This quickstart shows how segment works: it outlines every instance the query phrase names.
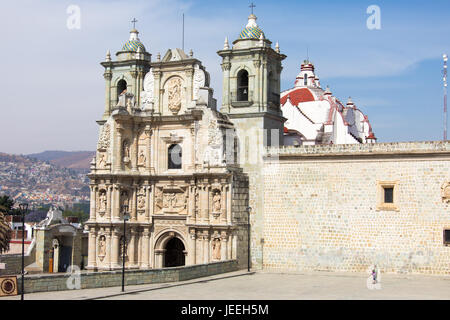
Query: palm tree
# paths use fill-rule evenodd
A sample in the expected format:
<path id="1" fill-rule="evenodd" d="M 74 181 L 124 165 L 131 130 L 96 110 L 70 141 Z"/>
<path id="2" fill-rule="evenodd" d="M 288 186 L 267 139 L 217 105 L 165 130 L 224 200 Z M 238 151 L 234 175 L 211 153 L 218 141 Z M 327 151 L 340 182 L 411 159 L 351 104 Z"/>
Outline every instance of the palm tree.
<path id="1" fill-rule="evenodd" d="M 5 221 L 4 212 L 7 212 L 7 208 L 4 206 L 0 205 L 0 254 L 9 250 L 9 244 L 11 236 L 11 229 L 8 223 Z"/>

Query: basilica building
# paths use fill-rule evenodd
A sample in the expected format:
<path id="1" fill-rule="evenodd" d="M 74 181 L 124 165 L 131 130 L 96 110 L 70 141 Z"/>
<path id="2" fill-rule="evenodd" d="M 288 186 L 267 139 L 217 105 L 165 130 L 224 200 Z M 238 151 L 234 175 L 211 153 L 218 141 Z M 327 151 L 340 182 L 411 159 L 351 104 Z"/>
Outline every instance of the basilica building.
<path id="1" fill-rule="evenodd" d="M 128 40 L 113 60 L 109 51 L 102 65 L 105 69 L 106 93 L 105 108 L 102 119 L 98 121 L 100 128 L 96 155 L 91 164 L 90 180 L 91 196 L 90 218 L 86 224 L 89 233 L 88 256 L 88 270 L 113 270 L 122 266 L 124 256 L 127 269 L 145 269 L 200 264 L 234 259 L 246 264 L 248 240 L 247 233 L 248 179 L 237 163 L 235 127 L 228 117 L 218 111 L 210 84 L 210 76 L 201 62 L 194 57 L 192 51 L 188 55 L 180 49 L 169 49 L 163 57 L 158 54 L 155 61 L 151 61 L 151 55 L 140 41 L 137 29 L 132 29 Z"/>
<path id="2" fill-rule="evenodd" d="M 367 118 L 350 100 L 345 106 L 327 90 L 321 88 L 312 63 L 304 61 L 294 88 L 280 93 L 280 76 L 285 55 L 281 53 L 278 42 L 274 47 L 257 23 L 257 17 L 252 13 L 239 36 L 231 43 L 225 38 L 224 47 L 216 53 L 222 58 L 223 86 L 222 103 L 219 111 L 210 86 L 210 75 L 191 50 L 187 55 L 182 49 L 170 49 L 162 56 L 158 53 L 155 60 L 140 40 L 136 28 L 131 29 L 129 39 L 113 59 L 109 50 L 103 63 L 105 84 L 105 107 L 99 125 L 97 152 L 91 164 L 90 179 L 91 200 L 90 217 L 86 224 L 89 235 L 87 268 L 91 270 L 112 270 L 121 268 L 123 261 L 127 269 L 146 269 L 210 263 L 218 261 L 237 260 L 240 268 L 247 266 L 249 257 L 255 264 L 263 253 L 265 218 L 265 203 L 272 186 L 265 183 L 265 153 L 268 149 L 290 145 L 368 143 L 376 140 Z"/>

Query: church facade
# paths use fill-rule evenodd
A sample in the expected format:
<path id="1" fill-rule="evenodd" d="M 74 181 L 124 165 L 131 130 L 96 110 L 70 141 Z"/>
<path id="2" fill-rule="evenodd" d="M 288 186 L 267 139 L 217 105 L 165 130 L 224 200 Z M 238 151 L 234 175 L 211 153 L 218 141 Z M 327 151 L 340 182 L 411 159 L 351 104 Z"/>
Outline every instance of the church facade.
<path id="1" fill-rule="evenodd" d="M 105 69 L 106 91 L 105 109 L 102 120 L 98 121 L 100 129 L 96 156 L 91 164 L 91 199 L 90 218 L 86 224 L 89 231 L 88 270 L 112 270 L 121 267 L 124 254 L 127 269 L 144 269 L 199 264 L 235 259 L 245 264 L 247 260 L 247 225 L 248 179 L 237 164 L 235 149 L 235 128 L 229 118 L 217 111 L 213 91 L 209 86 L 209 75 L 200 61 L 178 49 L 170 49 L 162 58 L 158 55 L 157 60 L 151 63 L 151 56 L 139 40 L 137 30 L 133 29 L 129 40 L 117 54 L 117 60 L 112 61 L 109 51 L 103 64 Z"/>

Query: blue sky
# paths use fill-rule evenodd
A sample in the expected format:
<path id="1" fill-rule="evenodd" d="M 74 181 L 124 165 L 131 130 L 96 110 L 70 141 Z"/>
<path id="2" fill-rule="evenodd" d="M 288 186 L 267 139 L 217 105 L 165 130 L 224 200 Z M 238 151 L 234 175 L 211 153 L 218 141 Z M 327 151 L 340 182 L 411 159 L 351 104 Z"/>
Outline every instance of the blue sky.
<path id="1" fill-rule="evenodd" d="M 136 17 L 141 39 L 154 58 L 158 52 L 165 53 L 167 49 L 181 46 L 181 16 L 184 11 L 186 23 L 185 50 L 193 49 L 195 57 L 201 60 L 211 74 L 213 87 L 220 104 L 222 83 L 220 60 L 215 51 L 222 49 L 225 36 L 234 41 L 247 21 L 249 1 L 236 0 L 222 1 L 144 0 L 134 1 L 40 0 L 20 0 L 3 3 L 0 15 L 1 38 L 3 45 L 0 54 L 4 76 L 0 78 L 0 85 L 3 90 L 0 123 L 0 152 L 29 153 L 52 149 L 69 150 L 95 150 L 98 127 L 95 121 L 101 117 L 104 106 L 104 86 L 103 71 L 99 63 L 109 48 L 113 55 L 128 38 L 132 18 Z M 254 0 L 258 23 L 272 43 L 278 41 L 282 52 L 287 55 L 282 74 L 282 89 L 291 88 L 307 50 L 323 86 L 329 85 L 333 94 L 345 102 L 349 95 L 361 110 L 368 115 L 374 131 L 380 142 L 442 139 L 443 127 L 442 53 L 450 53 L 450 1 L 282 1 Z M 81 7 L 81 30 L 70 30 L 66 28 L 67 7 L 72 4 Z M 381 30 L 369 30 L 365 24 L 369 15 L 365 12 L 369 5 L 378 5 L 381 10 Z"/>

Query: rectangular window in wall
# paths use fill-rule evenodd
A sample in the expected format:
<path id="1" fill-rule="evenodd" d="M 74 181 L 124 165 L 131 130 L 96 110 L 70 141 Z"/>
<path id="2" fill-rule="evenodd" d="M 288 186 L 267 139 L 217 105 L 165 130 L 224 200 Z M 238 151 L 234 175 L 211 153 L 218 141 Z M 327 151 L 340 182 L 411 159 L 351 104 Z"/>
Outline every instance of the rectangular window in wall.
<path id="1" fill-rule="evenodd" d="M 399 211 L 399 202 L 398 204 L 399 196 L 398 198 L 399 190 L 399 186 L 398 181 L 377 181 L 377 211 Z"/>
<path id="2" fill-rule="evenodd" d="M 384 191 L 384 203 L 394 203 L 394 188 L 392 187 L 383 187 Z"/>
<path id="3" fill-rule="evenodd" d="M 450 245 L 450 229 L 445 229 L 444 232 L 444 244 L 446 245 Z"/>

